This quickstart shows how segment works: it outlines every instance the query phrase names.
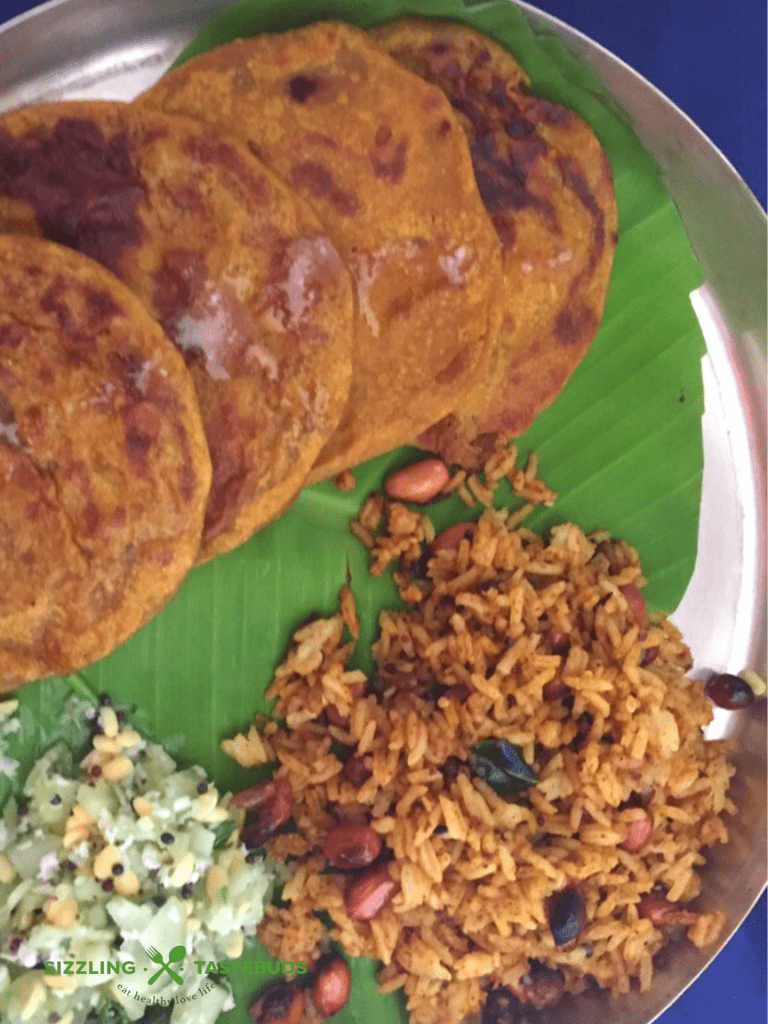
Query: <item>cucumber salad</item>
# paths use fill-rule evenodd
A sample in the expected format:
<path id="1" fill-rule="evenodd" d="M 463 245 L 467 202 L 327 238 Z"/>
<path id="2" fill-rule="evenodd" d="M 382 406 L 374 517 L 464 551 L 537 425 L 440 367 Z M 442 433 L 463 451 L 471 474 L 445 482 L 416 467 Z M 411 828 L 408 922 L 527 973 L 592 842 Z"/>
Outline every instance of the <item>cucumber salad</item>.
<path id="1" fill-rule="evenodd" d="M 170 1024 L 210 1024 L 234 1004 L 225 976 L 201 972 L 201 965 L 239 959 L 245 939 L 255 934 L 275 878 L 260 856 L 248 851 L 239 839 L 244 815 L 216 790 L 199 766 L 181 770 L 165 750 L 129 727 L 106 699 L 93 713 L 91 749 L 78 763 L 65 743 L 56 744 L 37 761 L 25 782 L 22 799 L 8 799 L 0 821 L 0 1020 L 15 1024 L 99 1024 L 103 1021 L 169 1020 Z M 148 1007 L 167 1007 L 161 1015 Z"/>

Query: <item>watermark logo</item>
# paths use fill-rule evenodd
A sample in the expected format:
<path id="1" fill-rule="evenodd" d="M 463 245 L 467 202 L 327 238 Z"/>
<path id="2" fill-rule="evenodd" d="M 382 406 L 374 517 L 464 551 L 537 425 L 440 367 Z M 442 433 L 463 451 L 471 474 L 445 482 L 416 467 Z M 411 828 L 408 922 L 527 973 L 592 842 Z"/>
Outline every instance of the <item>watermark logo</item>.
<path id="1" fill-rule="evenodd" d="M 148 985 L 153 985 L 165 971 L 178 985 L 183 985 L 183 979 L 177 972 L 170 967 L 170 964 L 178 964 L 182 962 L 187 953 L 186 948 L 182 945 L 177 945 L 171 949 L 166 962 L 161 953 L 155 947 L 150 946 L 144 951 L 149 960 L 156 965 L 160 965 L 160 969 L 148 980 Z"/>

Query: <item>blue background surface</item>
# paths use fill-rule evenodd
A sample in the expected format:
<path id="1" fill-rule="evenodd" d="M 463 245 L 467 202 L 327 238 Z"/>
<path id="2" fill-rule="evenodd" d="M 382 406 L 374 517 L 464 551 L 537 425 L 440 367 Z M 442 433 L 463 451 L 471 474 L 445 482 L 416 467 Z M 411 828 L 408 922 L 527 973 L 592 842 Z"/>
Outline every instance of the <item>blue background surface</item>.
<path id="1" fill-rule="evenodd" d="M 677 104 L 708 135 L 740 173 L 765 209 L 766 199 L 766 0 L 541 0 L 535 5 L 593 38 L 632 66 Z M 659 1020 L 661 1024 L 764 1024 L 768 1018 L 766 991 L 766 893 L 719 957 Z M 37 5 L 28 0 L 0 0 L 0 20 L 6 20 Z"/>

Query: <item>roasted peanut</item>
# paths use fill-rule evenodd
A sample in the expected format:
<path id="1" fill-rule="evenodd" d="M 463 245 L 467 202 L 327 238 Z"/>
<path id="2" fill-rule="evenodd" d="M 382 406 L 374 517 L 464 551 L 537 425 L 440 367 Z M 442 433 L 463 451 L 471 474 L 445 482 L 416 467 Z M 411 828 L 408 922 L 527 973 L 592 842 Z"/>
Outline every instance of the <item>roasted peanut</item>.
<path id="1" fill-rule="evenodd" d="M 342 869 L 359 869 L 367 867 L 373 863 L 381 852 L 382 842 L 381 837 L 365 824 L 354 823 L 350 822 L 336 825 L 326 834 L 323 845 L 323 852 L 328 861 L 336 867 Z"/>
<path id="2" fill-rule="evenodd" d="M 349 879 L 344 894 L 345 909 L 350 918 L 357 921 L 367 921 L 374 917 L 392 898 L 399 885 L 390 875 L 386 865 L 381 865 Z"/>
<path id="3" fill-rule="evenodd" d="M 545 684 L 542 690 L 542 696 L 544 700 L 549 701 L 557 700 L 565 696 L 570 692 L 568 687 L 559 676 L 557 676 Z"/>
<path id="4" fill-rule="evenodd" d="M 330 724 L 343 729 L 347 727 L 348 723 L 347 717 L 343 716 L 335 705 L 330 704 L 325 707 L 325 714 Z"/>
<path id="5" fill-rule="evenodd" d="M 424 504 L 430 501 L 440 493 L 448 481 L 450 475 L 447 466 L 442 460 L 433 457 L 420 460 L 408 466 L 389 473 L 384 482 L 384 490 L 391 499 L 399 501 L 407 501 Z"/>
<path id="6" fill-rule="evenodd" d="M 554 627 L 550 626 L 545 632 L 542 639 L 545 648 L 552 653 L 563 655 L 567 653 L 570 647 L 570 639 L 568 635 L 559 630 Z"/>
<path id="7" fill-rule="evenodd" d="M 637 852 L 647 843 L 653 831 L 653 823 L 651 817 L 646 817 L 631 822 L 628 828 L 627 833 L 622 845 L 627 850 L 631 852 Z"/>
<path id="8" fill-rule="evenodd" d="M 441 550 L 447 550 L 457 548 L 463 538 L 467 537 L 471 539 L 476 529 L 476 524 L 473 522 L 462 522 L 451 525 L 436 535 L 431 545 L 431 550 L 435 552 Z"/>
<path id="9" fill-rule="evenodd" d="M 751 704 L 755 698 L 754 690 L 740 676 L 724 673 L 715 676 L 708 681 L 705 688 L 707 696 L 717 706 L 729 710 L 737 710 Z"/>
<path id="10" fill-rule="evenodd" d="M 316 1008 L 322 1016 L 329 1017 L 338 1012 L 348 1002 L 351 980 L 350 971 L 345 961 L 339 957 L 333 957 L 325 963 L 321 963 L 312 988 L 312 998 Z"/>
<path id="11" fill-rule="evenodd" d="M 653 663 L 659 655 L 659 646 L 650 646 L 652 647 L 645 648 L 641 650 L 639 660 L 639 666 L 643 668 Z"/>
<path id="12" fill-rule="evenodd" d="M 678 904 L 670 902 L 662 897 L 647 895 L 642 897 L 638 905 L 638 912 L 640 917 L 649 919 L 655 927 L 668 926 L 687 926 L 695 923 L 699 915 L 695 912 L 681 909 Z"/>
<path id="13" fill-rule="evenodd" d="M 443 696 L 458 703 L 463 703 L 468 699 L 471 694 L 470 688 L 464 683 L 458 683 L 448 687 Z"/>
<path id="14" fill-rule="evenodd" d="M 250 1017 L 257 1024 L 299 1024 L 304 1012 L 305 1004 L 305 995 L 295 984 L 282 981 L 269 987 L 252 1005 L 249 1010 Z"/>
<path id="15" fill-rule="evenodd" d="M 555 968 L 551 968 L 536 960 L 530 960 L 528 972 L 522 976 L 519 987 L 513 988 L 514 993 L 523 1002 L 538 1010 L 542 1010 L 557 1004 L 564 994 L 565 982 L 563 972 Z"/>
<path id="16" fill-rule="evenodd" d="M 256 820 L 245 826 L 242 833 L 243 841 L 249 849 L 264 845 L 289 819 L 293 810 L 293 795 L 290 782 L 282 775 L 276 775 L 265 782 L 260 782 L 232 796 L 232 804 L 247 811 L 255 811 L 259 814 Z"/>
<path id="17" fill-rule="evenodd" d="M 641 628 L 645 627 L 647 623 L 647 615 L 645 602 L 641 592 L 638 587 L 632 584 L 628 584 L 619 588 L 627 603 L 631 617 L 637 626 Z"/>
<path id="18" fill-rule="evenodd" d="M 258 811 L 258 816 L 256 821 L 245 826 L 242 832 L 243 842 L 250 848 L 262 846 L 290 819 L 293 805 L 293 796 L 289 781 L 283 776 L 276 776 L 272 779 L 253 786 L 234 795 L 231 804 L 249 811 Z"/>
<path id="19" fill-rule="evenodd" d="M 366 765 L 364 758 L 358 754 L 353 754 L 346 760 L 342 774 L 344 777 L 356 787 L 360 787 L 372 774 L 370 770 Z"/>

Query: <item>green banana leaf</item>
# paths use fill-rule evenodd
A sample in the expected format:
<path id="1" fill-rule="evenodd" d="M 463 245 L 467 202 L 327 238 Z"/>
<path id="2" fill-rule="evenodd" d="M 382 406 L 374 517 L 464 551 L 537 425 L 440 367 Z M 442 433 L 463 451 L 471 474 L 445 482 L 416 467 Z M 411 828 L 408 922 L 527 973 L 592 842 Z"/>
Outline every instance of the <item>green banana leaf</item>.
<path id="1" fill-rule="evenodd" d="M 532 91 L 573 108 L 592 124 L 612 161 L 619 212 L 619 239 L 603 323 L 591 348 L 562 393 L 518 442 L 522 456 L 535 449 L 543 479 L 560 493 L 556 506 L 535 512 L 527 523 L 537 530 L 570 519 L 586 529 L 603 528 L 630 541 L 639 550 L 647 579 L 646 598 L 651 610 L 670 611 L 677 606 L 694 569 L 701 491 L 703 398 L 700 362 L 705 346 L 688 297 L 702 280 L 679 217 L 655 164 L 634 135 L 628 119 L 586 64 L 552 35 L 532 29 L 522 12 L 503 0 L 469 6 L 453 0 L 243 0 L 222 12 L 181 55 L 180 61 L 235 37 L 289 29 L 329 16 L 365 26 L 406 14 L 428 14 L 466 21 L 506 45 L 532 77 Z M 380 486 L 383 474 L 413 457 L 415 449 L 400 449 L 357 468 L 355 490 L 342 494 L 330 482 L 306 489 L 288 511 L 239 550 L 194 570 L 173 602 L 154 621 L 106 659 L 82 673 L 93 692 L 108 691 L 123 705 L 136 705 L 133 724 L 161 742 L 182 762 L 202 764 L 223 790 L 245 786 L 256 778 L 219 752 L 219 739 L 249 724 L 256 712 L 269 710 L 263 693 L 295 627 L 314 612 L 333 613 L 339 590 L 349 572 L 362 623 L 355 663 L 366 669 L 379 608 L 399 604 L 390 577 L 368 577 L 366 554 L 347 529 L 365 495 Z M 21 729 L 7 740 L 5 753 L 21 762 L 20 780 L 36 758 L 56 738 L 75 742 L 76 727 L 61 717 L 69 683 L 52 679 L 19 691 Z M 374 963 L 355 959 L 350 1003 L 332 1019 L 339 1024 L 408 1024 L 402 1000 L 377 994 Z M 221 1019 L 228 1024 L 245 1024 L 257 979 L 233 976 L 237 1007 Z M 437 528 L 468 517 L 466 506 L 457 498 L 429 507 Z M 267 956 L 255 942 L 242 954 L 251 960 Z M 12 783 L 1 778 L 0 802 L 6 798 Z"/>

